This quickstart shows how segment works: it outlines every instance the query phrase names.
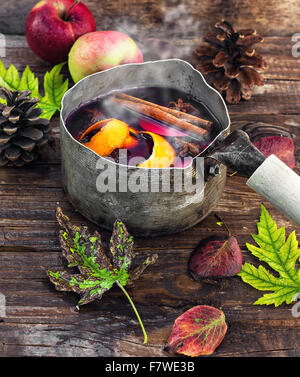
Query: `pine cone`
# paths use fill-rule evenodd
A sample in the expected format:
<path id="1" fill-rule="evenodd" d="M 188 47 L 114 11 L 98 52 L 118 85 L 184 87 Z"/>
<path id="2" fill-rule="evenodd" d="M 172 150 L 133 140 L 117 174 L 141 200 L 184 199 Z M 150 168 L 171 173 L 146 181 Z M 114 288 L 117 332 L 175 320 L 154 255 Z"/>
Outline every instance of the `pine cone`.
<path id="1" fill-rule="evenodd" d="M 37 159 L 41 148 L 49 142 L 47 133 L 50 131 L 49 121 L 40 117 L 42 110 L 36 107 L 39 99 L 30 97 L 31 91 L 11 91 L 5 88 L 0 88 L 0 95 L 6 100 L 7 104 L 0 104 L 0 166 L 22 166 Z"/>
<path id="2" fill-rule="evenodd" d="M 251 98 L 252 92 L 255 85 L 262 86 L 264 82 L 263 76 L 256 69 L 266 69 L 267 65 L 262 56 L 257 53 L 253 47 L 257 43 L 262 42 L 263 38 L 252 29 L 243 29 L 236 32 L 230 23 L 225 21 L 222 21 L 215 24 L 215 30 L 205 35 L 204 40 L 207 44 L 197 48 L 195 52 L 198 58 L 199 62 L 196 68 L 205 75 L 209 83 L 215 87 L 219 92 L 225 94 L 226 101 L 231 104 L 237 104 L 241 99 L 248 100 Z"/>

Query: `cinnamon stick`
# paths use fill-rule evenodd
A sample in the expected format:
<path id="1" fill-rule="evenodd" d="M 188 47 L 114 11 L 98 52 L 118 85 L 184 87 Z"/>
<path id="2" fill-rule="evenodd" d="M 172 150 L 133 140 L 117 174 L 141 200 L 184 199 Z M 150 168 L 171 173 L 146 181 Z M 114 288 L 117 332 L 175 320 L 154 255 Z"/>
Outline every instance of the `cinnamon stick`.
<path id="1" fill-rule="evenodd" d="M 210 137 L 208 130 L 190 123 L 182 119 L 176 117 L 168 112 L 156 107 L 157 106 L 152 106 L 152 103 L 146 104 L 122 99 L 114 97 L 110 97 L 110 100 L 117 104 L 123 105 L 124 106 L 139 113 L 157 120 L 168 124 L 186 132 L 193 136 L 199 140 L 203 141 Z"/>
<path id="2" fill-rule="evenodd" d="M 213 123 L 212 122 L 193 115 L 170 108 L 163 106 L 147 101 L 140 98 L 129 95 L 124 93 L 119 92 L 115 93 L 115 98 L 118 98 L 151 106 L 166 112 L 180 119 L 182 119 L 197 126 L 210 130 Z"/>

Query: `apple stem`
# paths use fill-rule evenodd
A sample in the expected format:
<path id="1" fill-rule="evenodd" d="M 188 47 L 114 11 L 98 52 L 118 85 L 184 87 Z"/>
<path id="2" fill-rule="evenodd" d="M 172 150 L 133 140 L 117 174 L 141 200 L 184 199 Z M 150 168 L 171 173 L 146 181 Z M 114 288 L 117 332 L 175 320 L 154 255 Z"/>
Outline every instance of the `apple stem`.
<path id="1" fill-rule="evenodd" d="M 71 10 L 78 4 L 79 4 L 80 0 L 77 0 L 70 6 L 69 10 L 68 8 L 65 14 L 65 20 L 69 20 L 68 19 L 70 15 Z"/>

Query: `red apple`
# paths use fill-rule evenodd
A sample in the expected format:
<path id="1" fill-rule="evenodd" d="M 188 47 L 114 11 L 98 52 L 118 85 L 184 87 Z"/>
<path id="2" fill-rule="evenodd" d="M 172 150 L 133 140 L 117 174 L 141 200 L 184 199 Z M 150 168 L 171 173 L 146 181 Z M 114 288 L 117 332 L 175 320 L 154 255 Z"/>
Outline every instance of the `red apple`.
<path id="1" fill-rule="evenodd" d="M 52 63 L 59 63 L 67 60 L 69 51 L 76 40 L 82 35 L 96 30 L 96 22 L 91 12 L 83 3 L 72 0 L 42 0 L 35 5 L 30 12 L 27 18 L 25 31 L 28 44 L 34 53 L 42 59 Z"/>
<path id="2" fill-rule="evenodd" d="M 97 31 L 83 35 L 75 42 L 70 51 L 68 61 L 70 74 L 75 82 L 90 74 L 97 72 L 123 64 L 130 63 L 143 63 L 143 56 L 141 51 L 135 42 L 127 34 L 117 31 Z"/>

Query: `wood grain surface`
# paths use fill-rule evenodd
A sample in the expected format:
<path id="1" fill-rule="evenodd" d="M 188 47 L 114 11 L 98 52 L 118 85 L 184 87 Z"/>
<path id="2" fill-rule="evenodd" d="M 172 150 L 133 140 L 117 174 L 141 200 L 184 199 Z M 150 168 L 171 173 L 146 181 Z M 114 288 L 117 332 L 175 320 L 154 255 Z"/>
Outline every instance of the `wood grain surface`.
<path id="1" fill-rule="evenodd" d="M 144 346 L 140 328 L 127 300 L 116 286 L 101 301 L 92 303 L 76 311 L 76 294 L 57 292 L 48 280 L 41 266 L 59 269 L 65 266 L 58 243 L 58 226 L 55 219 L 55 212 L 57 205 L 61 206 L 74 222 L 95 227 L 74 211 L 66 199 L 61 184 L 58 117 L 51 121 L 55 141 L 55 148 L 46 150 L 41 160 L 33 165 L 18 169 L 0 168 L 0 291 L 6 297 L 6 315 L 0 324 L 0 356 L 165 356 L 163 347 L 176 317 L 195 305 L 204 304 L 221 307 L 225 314 L 229 329 L 215 356 L 300 356 L 300 319 L 292 317 L 290 305 L 282 305 L 278 308 L 251 305 L 262 294 L 244 283 L 238 276 L 213 282 L 194 282 L 187 273 L 187 262 L 190 254 L 202 238 L 221 232 L 213 214 L 191 229 L 177 235 L 154 238 L 139 238 L 135 240 L 135 249 L 139 260 L 151 253 L 159 253 L 159 259 L 156 265 L 150 267 L 130 292 L 142 317 L 149 336 L 149 344 Z M 279 36 L 282 25 L 278 25 L 278 36 L 268 36 L 260 48 L 271 66 L 265 75 L 267 82 L 265 86 L 256 90 L 252 100 L 228 107 L 234 129 L 249 121 L 262 121 L 283 126 L 292 131 L 295 136 L 298 174 L 300 157 L 300 72 L 299 59 L 292 58 L 290 37 Z M 245 185 L 245 179 L 236 175 L 228 178 L 224 192 L 216 210 L 237 238 L 243 252 L 243 260 L 257 264 L 257 260 L 246 250 L 245 243 L 251 241 L 250 233 L 255 233 L 262 201 L 280 226 L 285 226 L 288 234 L 294 229 L 300 240 L 300 230 L 269 204 Z M 28 63 L 40 78 L 50 66 L 37 59 L 28 48 L 23 36 L 7 36 L 7 55 L 3 60 L 6 66 L 13 62 L 21 72 Z M 175 51 L 169 51 L 176 57 L 183 57 L 199 43 L 199 39 L 174 39 Z M 117 11 L 113 1 L 101 2 L 107 13 L 113 15 Z M 150 59 L 159 53 L 146 47 L 146 58 Z M 1 10 L 0 25 L 3 11 L 8 11 L 11 3 L 7 3 Z M 103 230 L 106 245 L 110 234 Z M 141 6 L 141 2 L 134 2 L 134 10 Z M 92 7 L 97 1 L 87 1 Z M 270 1 L 267 10 L 276 3 Z M 154 8 L 160 2 L 151 2 Z M 209 2 L 201 1 L 201 7 Z M 223 6 L 228 2 L 218 1 Z"/>
<path id="2" fill-rule="evenodd" d="M 95 16 L 98 30 L 107 30 L 114 29 L 127 32 L 136 38 L 154 37 L 159 38 L 176 36 L 196 36 L 204 32 L 213 24 L 222 18 L 226 18 L 230 22 L 234 22 L 237 28 L 255 27 L 261 34 L 268 35 L 287 36 L 300 30 L 295 30 L 300 14 L 300 5 L 298 0 L 287 0 L 283 1 L 273 0 L 266 1 L 261 0 L 151 0 L 84 0 L 83 2 L 88 6 Z M 0 0 L 0 32 L 6 34 L 13 34 L 24 35 L 26 17 L 31 8 L 39 1 L 36 0 Z"/>

